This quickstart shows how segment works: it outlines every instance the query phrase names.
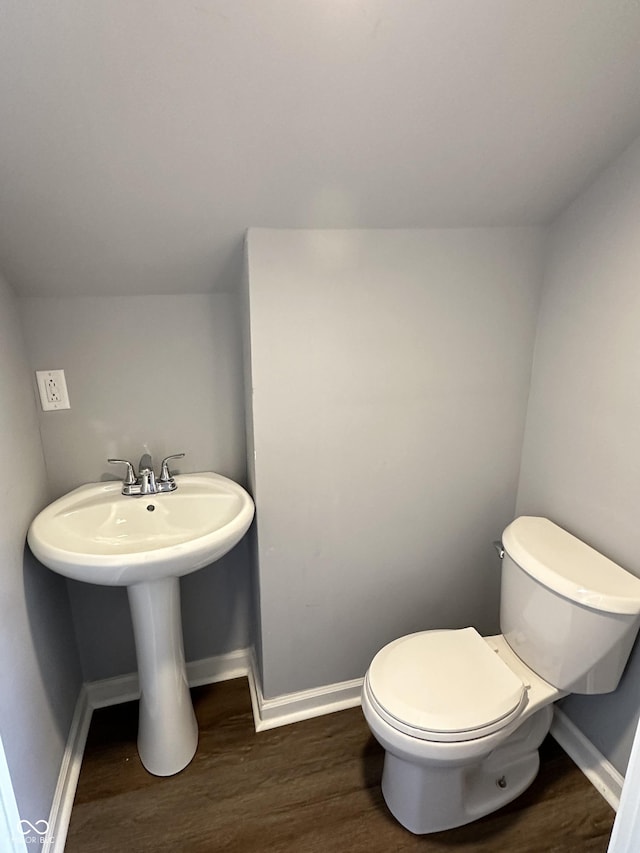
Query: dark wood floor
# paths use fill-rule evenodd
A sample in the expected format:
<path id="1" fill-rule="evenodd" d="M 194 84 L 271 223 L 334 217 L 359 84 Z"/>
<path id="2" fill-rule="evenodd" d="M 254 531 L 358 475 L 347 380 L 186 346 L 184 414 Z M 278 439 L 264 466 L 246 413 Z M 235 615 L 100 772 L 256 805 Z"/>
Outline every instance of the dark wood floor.
<path id="1" fill-rule="evenodd" d="M 259 733 L 254 732 L 247 679 L 239 679 L 192 690 L 201 739 L 194 761 L 180 774 L 166 778 L 152 777 L 143 769 L 136 752 L 137 702 L 103 709 L 94 712 L 68 835 L 66 853 L 166 851 L 197 853 L 224 851 L 231 853 L 386 853 L 390 851 L 421 851 L 425 853 L 571 853 L 606 852 L 615 813 L 550 737 L 542 747 L 542 768 L 532 787 L 513 803 L 498 812 L 468 826 L 420 838 L 404 830 L 387 812 L 379 786 L 383 755 L 357 708 Z"/>

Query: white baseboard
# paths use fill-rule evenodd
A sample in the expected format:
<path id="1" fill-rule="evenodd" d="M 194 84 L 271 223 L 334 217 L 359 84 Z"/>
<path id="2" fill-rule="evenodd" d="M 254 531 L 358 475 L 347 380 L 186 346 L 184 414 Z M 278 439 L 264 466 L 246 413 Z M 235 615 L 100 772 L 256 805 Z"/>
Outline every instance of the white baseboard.
<path id="1" fill-rule="evenodd" d="M 92 710 L 139 699 L 140 693 L 137 673 L 129 673 L 124 675 L 87 682 L 83 685 L 86 689 L 91 712 Z"/>
<path id="2" fill-rule="evenodd" d="M 186 663 L 188 686 L 193 687 L 248 675 L 249 663 L 249 653 L 246 648 L 232 652 Z M 129 673 L 121 676 L 93 681 L 86 683 L 90 704 L 93 709 L 139 699 L 140 693 L 137 673 Z"/>
<path id="3" fill-rule="evenodd" d="M 187 676 L 190 687 L 199 686 L 232 679 L 248 675 L 250 663 L 250 654 L 248 649 L 241 649 L 232 652 L 187 663 Z"/>
<path id="4" fill-rule="evenodd" d="M 618 810 L 624 777 L 616 769 L 596 748 L 560 708 L 554 707 L 554 717 L 551 728 L 551 734 L 569 756 L 614 810 Z"/>
<path id="5" fill-rule="evenodd" d="M 74 799 L 93 709 L 90 703 L 88 688 L 82 684 L 69 732 L 48 821 L 48 830 L 43 848 L 51 853 L 63 853 Z"/>
<path id="6" fill-rule="evenodd" d="M 289 694 L 282 695 L 271 699 L 265 699 L 262 693 L 255 657 L 250 653 L 248 673 L 255 728 L 258 732 L 346 709 L 359 705 L 363 681 L 362 678 Z"/>

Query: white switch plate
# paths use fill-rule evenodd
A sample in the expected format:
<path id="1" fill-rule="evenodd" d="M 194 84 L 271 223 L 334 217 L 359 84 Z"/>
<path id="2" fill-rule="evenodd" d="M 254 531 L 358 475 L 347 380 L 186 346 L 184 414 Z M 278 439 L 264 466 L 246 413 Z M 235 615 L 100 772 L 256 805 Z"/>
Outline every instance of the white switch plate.
<path id="1" fill-rule="evenodd" d="M 36 378 L 42 407 L 43 411 L 70 409 L 70 403 L 65 379 L 64 370 L 45 370 L 43 371 L 36 371 Z"/>

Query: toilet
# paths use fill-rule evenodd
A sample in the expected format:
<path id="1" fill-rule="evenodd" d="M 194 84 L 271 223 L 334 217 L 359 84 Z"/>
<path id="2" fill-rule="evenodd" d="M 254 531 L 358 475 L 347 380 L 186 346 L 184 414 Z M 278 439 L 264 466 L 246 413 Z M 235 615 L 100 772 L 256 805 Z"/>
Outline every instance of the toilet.
<path id="1" fill-rule="evenodd" d="M 521 794 L 533 782 L 539 767 L 539 747 L 551 726 L 554 702 L 569 693 L 596 694 L 616 690 L 640 626 L 640 580 L 546 518 L 526 516 L 515 519 L 503 532 L 500 625 L 502 634 L 484 638 L 473 628 L 425 631 L 398 638 L 376 653 L 363 683 L 362 708 L 371 732 L 386 751 L 381 785 L 386 804 L 396 819 L 412 833 L 424 834 L 461 826 L 497 809 Z"/>

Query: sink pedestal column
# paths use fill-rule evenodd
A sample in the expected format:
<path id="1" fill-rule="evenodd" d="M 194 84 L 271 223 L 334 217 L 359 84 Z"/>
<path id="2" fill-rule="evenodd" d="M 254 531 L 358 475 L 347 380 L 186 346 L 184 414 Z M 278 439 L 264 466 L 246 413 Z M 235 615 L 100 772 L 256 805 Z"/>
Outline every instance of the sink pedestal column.
<path id="1" fill-rule="evenodd" d="M 160 776 L 172 775 L 183 769 L 192 759 L 197 747 L 198 731 L 186 676 L 180 606 L 179 579 L 171 577 L 137 584 L 127 587 L 133 623 L 141 694 L 139 710 L 138 750 L 142 763 L 150 773 Z"/>

